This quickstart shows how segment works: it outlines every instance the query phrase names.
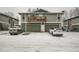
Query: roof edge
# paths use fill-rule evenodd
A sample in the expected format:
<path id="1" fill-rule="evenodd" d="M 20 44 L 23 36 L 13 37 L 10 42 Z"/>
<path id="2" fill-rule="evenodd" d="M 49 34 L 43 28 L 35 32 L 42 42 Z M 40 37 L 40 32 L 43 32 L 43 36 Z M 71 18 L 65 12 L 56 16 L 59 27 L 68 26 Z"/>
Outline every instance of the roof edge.
<path id="1" fill-rule="evenodd" d="M 18 21 L 19 21 L 19 20 L 11 16 L 7 15 L 3 13 L 0 13 L 0 15 L 1 15 L 14 19 Z"/>
<path id="2" fill-rule="evenodd" d="M 65 21 L 73 19 L 78 18 L 79 16 L 75 16 L 64 20 Z"/>

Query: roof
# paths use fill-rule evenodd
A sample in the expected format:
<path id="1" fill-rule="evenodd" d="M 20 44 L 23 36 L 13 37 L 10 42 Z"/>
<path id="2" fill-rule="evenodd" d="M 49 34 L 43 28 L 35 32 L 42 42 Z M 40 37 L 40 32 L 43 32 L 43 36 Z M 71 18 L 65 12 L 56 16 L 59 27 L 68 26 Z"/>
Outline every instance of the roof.
<path id="1" fill-rule="evenodd" d="M 8 15 L 6 15 L 2 13 L 0 13 L 0 15 L 2 15 L 6 17 L 8 17 L 14 19 L 18 21 L 19 20 L 15 18 Z"/>
<path id="2" fill-rule="evenodd" d="M 42 9 L 40 9 L 36 8 L 38 9 L 32 12 L 23 12 L 19 13 L 20 15 L 24 14 L 28 15 L 36 13 L 34 14 L 44 14 L 48 15 L 57 14 L 63 14 L 63 12 L 50 12 L 46 10 Z"/>
<path id="3" fill-rule="evenodd" d="M 64 20 L 65 21 L 77 18 L 79 18 L 79 16 L 76 16 L 72 17 L 68 19 Z"/>
<path id="4" fill-rule="evenodd" d="M 37 14 L 41 14 L 48 15 L 59 14 L 64 14 L 62 13 L 34 13 Z M 35 14 L 33 13 L 19 13 L 21 15 L 23 14 L 26 15 L 24 14 L 28 15 Z"/>
<path id="5" fill-rule="evenodd" d="M 36 8 L 38 9 L 33 12 L 49 12 L 49 11 L 42 9 L 40 9 Z"/>

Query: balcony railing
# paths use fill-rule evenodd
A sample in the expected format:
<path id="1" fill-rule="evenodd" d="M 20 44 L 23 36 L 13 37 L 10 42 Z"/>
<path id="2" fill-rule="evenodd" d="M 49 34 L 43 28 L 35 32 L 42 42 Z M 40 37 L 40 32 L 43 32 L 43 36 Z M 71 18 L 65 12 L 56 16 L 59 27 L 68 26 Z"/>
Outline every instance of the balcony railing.
<path id="1" fill-rule="evenodd" d="M 46 17 L 44 16 L 32 16 L 28 17 L 28 22 L 46 22 Z"/>

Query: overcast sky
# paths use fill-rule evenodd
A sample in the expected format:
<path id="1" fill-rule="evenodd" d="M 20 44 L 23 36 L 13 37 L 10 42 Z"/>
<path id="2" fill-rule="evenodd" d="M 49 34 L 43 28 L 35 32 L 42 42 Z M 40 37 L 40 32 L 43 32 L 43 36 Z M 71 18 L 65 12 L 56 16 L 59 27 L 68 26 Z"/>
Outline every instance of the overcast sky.
<path id="1" fill-rule="evenodd" d="M 16 15 L 20 18 L 18 19 L 21 20 L 19 14 L 17 13 L 22 12 L 27 12 L 28 10 L 28 8 L 35 9 L 35 6 L 34 8 L 32 7 L 0 7 L 0 12 L 4 12 L 2 13 L 6 12 L 10 12 L 14 13 L 14 16 L 12 17 L 16 17 Z M 64 10 L 70 11 L 69 10 L 73 9 L 73 7 L 38 7 L 44 9 L 51 12 L 60 12 Z M 18 22 L 20 23 L 21 21 Z M 37 7 L 36 6 L 36 8 L 37 8 Z"/>
<path id="2" fill-rule="evenodd" d="M 7 11 L 11 12 L 19 14 L 17 13 L 19 12 L 27 12 L 27 11 L 29 7 L 0 7 L 0 12 L 9 12 Z M 40 7 L 38 8 L 42 8 L 49 11 L 54 12 L 59 12 L 63 10 L 69 10 L 74 8 L 72 7 Z M 34 9 L 32 7 L 29 8 Z"/>

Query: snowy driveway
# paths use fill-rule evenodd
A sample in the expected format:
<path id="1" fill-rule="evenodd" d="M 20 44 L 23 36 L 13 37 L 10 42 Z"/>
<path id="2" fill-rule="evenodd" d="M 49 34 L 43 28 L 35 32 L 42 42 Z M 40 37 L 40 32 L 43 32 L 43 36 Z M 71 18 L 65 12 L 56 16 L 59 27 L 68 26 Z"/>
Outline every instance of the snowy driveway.
<path id="1" fill-rule="evenodd" d="M 16 35 L 12 36 L 8 34 L 2 35 L 0 35 L 0 52 L 6 52 L 4 51 L 9 52 L 62 52 L 60 51 L 64 52 L 62 51 L 67 52 L 65 51 L 70 52 L 75 52 L 79 51 L 79 33 L 77 32 L 64 32 L 63 31 L 64 35 L 63 37 L 57 37 L 53 36 L 48 33 L 31 33 L 28 35 Z"/>

